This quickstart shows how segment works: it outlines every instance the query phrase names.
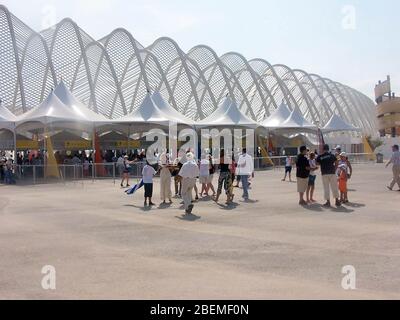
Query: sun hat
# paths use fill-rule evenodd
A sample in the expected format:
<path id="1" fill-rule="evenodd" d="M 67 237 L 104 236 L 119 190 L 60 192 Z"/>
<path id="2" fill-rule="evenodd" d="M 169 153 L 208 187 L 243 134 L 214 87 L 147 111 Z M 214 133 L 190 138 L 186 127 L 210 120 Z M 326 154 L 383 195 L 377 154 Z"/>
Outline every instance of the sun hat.
<path id="1" fill-rule="evenodd" d="M 340 153 L 341 158 L 342 157 L 346 157 L 347 156 L 346 152 L 341 152 L 343 153 Z"/>

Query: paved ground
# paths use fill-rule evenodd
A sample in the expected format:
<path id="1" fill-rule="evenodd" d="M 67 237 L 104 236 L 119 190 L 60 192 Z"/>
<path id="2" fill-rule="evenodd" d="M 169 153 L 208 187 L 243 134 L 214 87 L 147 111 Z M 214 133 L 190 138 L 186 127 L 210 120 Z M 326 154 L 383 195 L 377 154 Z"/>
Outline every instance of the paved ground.
<path id="1" fill-rule="evenodd" d="M 222 298 L 232 299 L 297 298 L 306 299 L 319 298 L 338 299 L 383 298 L 400 299 L 400 192 L 389 192 L 384 188 L 391 172 L 380 165 L 361 165 L 355 167 L 355 176 L 351 184 L 351 204 L 343 209 L 323 209 L 318 205 L 307 208 L 297 207 L 296 184 L 280 182 L 281 171 L 258 173 L 251 192 L 255 203 L 237 202 L 236 206 L 227 208 L 208 201 L 200 201 L 195 208 L 196 219 L 182 219 L 178 200 L 169 208 L 157 208 L 147 211 L 142 208 L 142 191 L 134 197 L 125 196 L 117 184 L 107 181 L 34 186 L 0 186 L 0 298 L 36 299 L 61 298 L 197 299 Z M 344 291 L 341 286 L 342 277 L 341 268 L 346 265 L 353 265 L 357 270 L 357 291 Z M 56 269 L 56 291 L 46 291 L 41 288 L 41 267 L 52 264 Z M 321 193 L 318 189 L 317 198 L 321 200 Z"/>

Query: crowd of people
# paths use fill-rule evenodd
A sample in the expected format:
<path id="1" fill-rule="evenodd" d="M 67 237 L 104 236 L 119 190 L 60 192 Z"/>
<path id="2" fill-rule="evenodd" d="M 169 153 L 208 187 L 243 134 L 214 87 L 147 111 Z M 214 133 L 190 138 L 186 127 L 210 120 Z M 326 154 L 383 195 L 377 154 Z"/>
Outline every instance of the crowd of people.
<path id="1" fill-rule="evenodd" d="M 322 154 L 318 155 L 316 151 L 312 152 L 305 146 L 300 147 L 300 152 L 295 162 L 296 166 L 297 188 L 299 195 L 299 205 L 305 206 L 317 202 L 314 198 L 314 193 L 316 184 L 317 172 L 320 168 L 322 178 L 322 182 L 324 191 L 325 207 L 331 207 L 331 193 L 335 201 L 335 205 L 339 207 L 343 204 L 349 204 L 347 184 L 353 173 L 353 169 L 346 153 L 341 151 L 340 145 L 335 150 L 335 154 L 330 151 L 330 145 L 324 145 Z M 285 173 L 288 172 L 290 177 L 291 167 L 294 162 L 287 160 Z M 286 174 L 284 180 L 286 179 Z"/>
<path id="2" fill-rule="evenodd" d="M 242 183 L 243 192 L 242 197 L 244 201 L 249 201 L 249 187 L 251 184 L 250 180 L 254 175 L 254 161 L 251 155 L 248 154 L 245 147 L 235 160 L 233 153 L 227 154 L 224 149 L 220 149 L 219 158 L 214 160 L 212 155 L 207 153 L 202 154 L 201 159 L 197 160 L 192 152 L 189 151 L 176 159 L 172 160 L 167 153 L 162 153 L 159 158 L 158 169 L 148 163 L 142 168 L 142 178 L 141 183 L 144 187 L 144 206 L 153 206 L 153 178 L 156 174 L 160 173 L 160 197 L 163 204 L 167 202 L 172 203 L 172 192 L 171 185 L 174 180 L 175 192 L 175 198 L 182 198 L 183 203 L 186 214 L 191 214 L 194 206 L 194 202 L 200 197 L 204 198 L 209 197 L 218 203 L 223 192 L 226 194 L 226 205 L 232 204 L 234 197 L 234 187 L 239 187 L 239 183 Z M 129 166 L 135 162 L 124 157 L 124 165 L 128 171 Z M 213 183 L 213 179 L 216 172 L 219 172 L 217 187 L 215 190 Z M 197 179 L 201 185 L 200 194 L 197 185 Z M 121 187 L 126 179 L 125 174 L 122 178 Z M 137 189 L 139 185 L 135 185 L 132 189 Z"/>

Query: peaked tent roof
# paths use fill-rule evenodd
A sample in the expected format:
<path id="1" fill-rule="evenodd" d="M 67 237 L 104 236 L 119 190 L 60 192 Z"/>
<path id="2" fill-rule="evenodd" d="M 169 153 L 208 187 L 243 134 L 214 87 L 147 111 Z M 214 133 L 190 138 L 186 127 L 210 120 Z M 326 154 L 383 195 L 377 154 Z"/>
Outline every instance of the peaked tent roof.
<path id="1" fill-rule="evenodd" d="M 6 108 L 0 104 L 0 129 L 6 129 L 10 130 L 14 128 L 15 124 L 16 120 L 17 122 L 17 117 Z"/>
<path id="2" fill-rule="evenodd" d="M 89 121 L 103 121 L 107 119 L 103 116 L 98 114 L 90 109 L 78 100 L 71 92 L 67 87 L 62 79 L 55 89 L 54 93 L 60 100 L 64 104 L 82 117 L 86 118 Z"/>
<path id="3" fill-rule="evenodd" d="M 299 108 L 299 107 L 296 106 L 294 110 L 291 113 L 287 120 L 286 120 L 280 125 L 278 129 L 290 129 L 310 131 L 315 131 L 317 130 L 317 126 L 316 126 L 305 119 L 302 114 Z"/>
<path id="4" fill-rule="evenodd" d="M 266 128 L 276 128 L 278 127 L 288 119 L 291 113 L 291 112 L 287 105 L 283 102 L 282 102 L 280 106 L 277 108 L 273 114 L 262 122 L 261 125 L 262 126 Z"/>
<path id="5" fill-rule="evenodd" d="M 148 92 L 146 96 L 141 104 L 138 109 L 127 115 L 121 118 L 113 120 L 114 123 L 136 123 L 145 124 L 149 123 L 168 126 L 169 122 L 175 122 L 174 117 L 162 111 L 155 103 Z"/>
<path id="6" fill-rule="evenodd" d="M 360 129 L 353 126 L 344 121 L 342 118 L 335 114 L 334 114 L 328 122 L 323 128 L 322 131 L 326 133 L 330 132 L 347 131 L 360 131 Z"/>
<path id="7" fill-rule="evenodd" d="M 175 118 L 177 123 L 191 125 L 195 124 L 194 123 L 194 121 L 188 118 L 179 112 L 174 108 L 167 102 L 165 100 L 161 95 L 159 91 L 155 91 L 151 97 L 153 101 L 161 111 Z"/>
<path id="8" fill-rule="evenodd" d="M 55 94 L 52 91 L 47 98 L 38 106 L 23 114 L 18 118 L 17 124 L 20 125 L 24 123 L 31 122 L 40 122 L 44 124 L 49 124 L 57 122 L 80 121 L 85 120 L 85 118 L 74 112 L 70 108 L 63 104 Z"/>
<path id="9" fill-rule="evenodd" d="M 195 126 L 201 127 L 224 126 L 230 127 L 234 126 L 243 127 L 255 128 L 259 126 L 257 122 L 254 121 L 242 113 L 238 107 L 237 104 L 227 97 L 223 101 L 217 109 L 210 115 L 206 118 L 198 122 Z"/>

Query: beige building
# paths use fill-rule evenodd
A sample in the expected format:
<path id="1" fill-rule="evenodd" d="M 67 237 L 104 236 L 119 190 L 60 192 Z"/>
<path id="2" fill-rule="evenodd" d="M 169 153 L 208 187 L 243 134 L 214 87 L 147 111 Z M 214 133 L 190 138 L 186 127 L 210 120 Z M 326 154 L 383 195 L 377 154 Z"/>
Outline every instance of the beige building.
<path id="1" fill-rule="evenodd" d="M 391 135 L 393 137 L 400 136 L 400 98 L 395 96 L 391 89 L 390 77 L 388 76 L 386 81 L 378 83 L 375 88 L 375 93 L 377 105 L 377 114 L 378 128 L 381 136 Z"/>

